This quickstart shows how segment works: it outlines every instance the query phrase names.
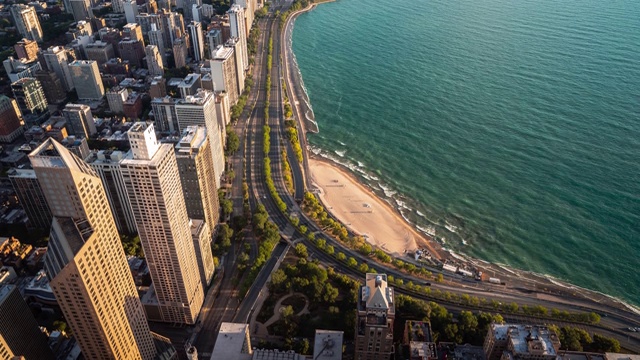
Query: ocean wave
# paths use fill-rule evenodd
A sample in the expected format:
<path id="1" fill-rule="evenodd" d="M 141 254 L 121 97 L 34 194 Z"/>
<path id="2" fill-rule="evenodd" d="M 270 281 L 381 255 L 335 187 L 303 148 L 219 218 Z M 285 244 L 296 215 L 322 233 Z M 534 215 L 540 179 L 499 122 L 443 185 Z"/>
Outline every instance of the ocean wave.
<path id="1" fill-rule="evenodd" d="M 334 150 L 334 151 L 338 156 L 343 157 L 344 157 L 344 156 L 346 152 L 346 150 Z"/>
<path id="2" fill-rule="evenodd" d="M 426 219 L 426 215 L 421 212 L 418 210 L 416 210 L 417 215 Z"/>
<path id="3" fill-rule="evenodd" d="M 416 228 L 420 231 L 430 236 L 435 236 L 435 229 L 431 226 L 425 228 L 418 225 L 416 225 Z"/>
<path id="4" fill-rule="evenodd" d="M 397 192 L 392 190 L 391 189 L 390 187 L 383 184 L 384 183 L 379 182 L 378 185 L 380 188 L 384 193 L 386 197 L 391 198 L 396 194 L 397 194 Z"/>

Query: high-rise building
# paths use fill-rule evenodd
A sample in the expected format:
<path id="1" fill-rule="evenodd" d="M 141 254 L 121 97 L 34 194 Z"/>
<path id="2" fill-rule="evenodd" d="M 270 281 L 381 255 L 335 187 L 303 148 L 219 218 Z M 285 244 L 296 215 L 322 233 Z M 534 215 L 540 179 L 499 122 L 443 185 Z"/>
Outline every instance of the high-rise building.
<path id="1" fill-rule="evenodd" d="M 112 9 L 114 13 L 118 13 L 121 14 L 125 12 L 124 7 L 124 0 L 112 0 Z"/>
<path id="2" fill-rule="evenodd" d="M 130 234 L 136 233 L 135 219 L 132 212 L 120 165 L 121 161 L 126 158 L 127 154 L 121 151 L 107 150 L 101 150 L 88 156 L 86 161 L 93 169 L 102 181 L 117 228 L 119 232 Z"/>
<path id="3" fill-rule="evenodd" d="M 201 281 L 205 288 L 209 285 L 213 277 L 215 268 L 211 247 L 212 239 L 212 234 L 209 225 L 204 220 L 198 219 L 190 219 L 190 225 L 194 247 L 196 254 Z"/>
<path id="4" fill-rule="evenodd" d="M 48 139 L 31 153 L 29 157 L 53 215 L 53 219 L 45 264 L 45 269 L 50 280 L 50 285 L 67 322 L 73 331 L 85 358 L 98 359 L 154 359 L 156 351 L 152 336 L 128 266 L 112 214 L 105 210 L 108 205 L 107 197 L 101 181 L 91 167 L 55 140 Z"/>
<path id="5" fill-rule="evenodd" d="M 188 52 L 187 45 L 187 41 L 185 37 L 175 38 L 172 48 L 173 49 L 174 63 L 175 68 L 181 68 L 186 66 L 187 52 Z"/>
<path id="6" fill-rule="evenodd" d="M 143 60 L 145 55 L 145 50 L 142 42 L 141 41 L 128 38 L 125 38 L 119 42 L 118 46 L 121 58 L 126 61 L 128 61 L 131 66 L 136 66 L 137 68 L 141 68 L 143 64 Z"/>
<path id="7" fill-rule="evenodd" d="M 240 50 L 241 48 L 241 44 L 237 38 L 231 38 L 223 45 L 226 47 L 230 47 L 234 49 L 234 56 L 236 67 L 236 72 L 238 91 L 239 97 L 244 90 L 245 86 L 245 72 L 243 68 L 243 63 Z"/>
<path id="8" fill-rule="evenodd" d="M 183 4 L 182 5 L 183 11 L 184 9 L 185 18 L 190 21 L 195 20 L 192 15 L 192 9 L 194 5 L 196 6 L 200 6 L 203 4 L 202 0 L 182 0 Z"/>
<path id="9" fill-rule="evenodd" d="M 88 44 L 84 47 L 84 51 L 88 60 L 95 60 L 99 66 L 102 66 L 112 58 L 115 58 L 115 51 L 112 44 L 106 42 L 100 41 L 96 41 L 96 42 Z"/>
<path id="10" fill-rule="evenodd" d="M 248 32 L 245 25 L 245 12 L 244 8 L 239 5 L 235 4 L 228 11 L 230 27 L 230 33 L 231 37 L 235 37 L 239 39 L 240 46 L 239 53 L 241 55 L 242 63 L 242 69 L 245 70 L 249 67 L 247 44 L 247 40 Z"/>
<path id="11" fill-rule="evenodd" d="M 35 359 L 52 360 L 55 358 L 48 344 L 46 335 L 41 332 L 35 319 L 29 307 L 22 297 L 17 287 L 13 285 L 0 285 L 0 359 L 9 359 L 22 357 L 28 360 Z"/>
<path id="12" fill-rule="evenodd" d="M 234 48 L 230 47 L 218 46 L 212 54 L 212 60 L 210 61 L 211 75 L 215 91 L 223 91 L 228 94 L 230 104 L 235 104 L 238 100 L 240 94 L 238 85 L 237 68 L 234 53 Z"/>
<path id="13" fill-rule="evenodd" d="M 205 126 L 209 138 L 213 160 L 216 188 L 220 188 L 220 179 L 225 167 L 224 152 L 220 134 L 220 128 L 217 121 L 215 106 L 215 99 L 212 92 L 204 90 L 200 90 L 197 94 L 188 96 L 184 99 L 177 100 L 175 107 L 178 123 L 181 130 L 194 125 Z"/>
<path id="14" fill-rule="evenodd" d="M 100 100 L 104 95 L 104 87 L 99 72 L 97 62 L 90 60 L 77 60 L 69 64 L 69 69 L 71 73 L 73 82 L 79 99 Z"/>
<path id="15" fill-rule="evenodd" d="M 48 231 L 51 225 L 52 215 L 45 197 L 34 170 L 30 169 L 12 169 L 9 173 L 9 178 L 16 194 L 19 202 L 29 218 L 28 227 Z"/>
<path id="16" fill-rule="evenodd" d="M 252 27 L 253 22 L 256 8 L 256 4 L 254 0 L 236 0 L 235 3 L 244 8 L 246 34 L 248 35 Z"/>
<path id="17" fill-rule="evenodd" d="M 138 14 L 138 8 L 136 0 L 124 0 L 123 5 L 125 16 L 127 23 L 135 23 L 136 21 L 136 17 Z"/>
<path id="18" fill-rule="evenodd" d="M 202 61 L 204 58 L 204 37 L 202 29 L 202 24 L 198 22 L 193 21 L 187 26 L 189 33 L 191 42 L 191 46 L 193 50 L 194 60 L 197 61 Z"/>
<path id="19" fill-rule="evenodd" d="M 149 94 L 152 99 L 155 98 L 159 98 L 163 97 L 167 95 L 166 88 L 166 80 L 161 76 L 157 76 L 159 77 L 154 77 L 150 85 Z"/>
<path id="20" fill-rule="evenodd" d="M 134 40 L 142 42 L 143 47 L 144 46 L 144 42 L 143 37 L 142 30 L 140 25 L 136 23 L 129 23 L 123 26 L 123 37 L 126 37 L 132 40 Z"/>
<path id="21" fill-rule="evenodd" d="M 558 358 L 558 351 L 560 347 L 560 342 L 557 334 L 544 326 L 530 325 L 496 324 L 496 323 L 491 324 L 484 341 L 483 347 L 485 354 L 487 360 L 512 359 L 535 360 L 552 360 Z"/>
<path id="22" fill-rule="evenodd" d="M 43 33 L 34 7 L 21 4 L 15 4 L 10 6 L 10 13 L 14 23 L 19 33 L 26 38 L 38 42 L 43 42 Z"/>
<path id="23" fill-rule="evenodd" d="M 156 45 L 147 45 L 145 48 L 145 52 L 147 65 L 150 75 L 155 76 L 162 76 L 164 73 L 164 66 L 162 58 L 160 54 Z"/>
<path id="24" fill-rule="evenodd" d="M 13 45 L 19 59 L 23 59 L 29 62 L 37 59 L 37 54 L 39 49 L 38 45 L 36 41 L 24 38 Z"/>
<path id="25" fill-rule="evenodd" d="M 116 86 L 107 91 L 106 95 L 110 110 L 115 113 L 120 114 L 124 113 L 123 104 L 127 99 L 129 94 L 128 89 L 124 87 Z"/>
<path id="26" fill-rule="evenodd" d="M 56 46 L 43 51 L 42 56 L 44 60 L 43 68 L 44 66 L 50 71 L 55 72 L 58 77 L 62 82 L 65 91 L 68 92 L 74 90 L 74 85 L 68 65 L 69 62 L 66 50 L 62 47 Z"/>
<path id="27" fill-rule="evenodd" d="M 215 173 L 208 132 L 204 126 L 189 126 L 182 132 L 182 137 L 175 148 L 177 161 L 180 172 L 180 176 L 189 218 L 194 219 L 204 219 L 212 230 L 216 228 L 219 218 L 219 202 L 216 185 L 214 179 L 220 176 Z"/>
<path id="28" fill-rule="evenodd" d="M 89 0 L 69 0 L 69 5 L 70 3 L 72 13 L 76 22 L 89 20 L 94 17 L 93 12 L 91 8 L 91 4 Z"/>
<path id="29" fill-rule="evenodd" d="M 11 84 L 12 92 L 20 110 L 24 116 L 32 115 L 40 119 L 48 115 L 48 104 L 42 87 L 39 81 L 34 78 L 23 78 Z"/>
<path id="30" fill-rule="evenodd" d="M 64 102 L 66 99 L 66 93 L 62 82 L 55 72 L 51 71 L 44 70 L 40 70 L 35 73 L 36 79 L 40 82 L 44 90 L 45 96 L 49 104 L 58 104 Z"/>
<path id="31" fill-rule="evenodd" d="M 230 123 L 231 118 L 230 109 L 231 108 L 228 94 L 223 92 L 215 92 L 216 102 L 216 112 L 219 128 L 221 129 L 220 133 L 222 140 L 223 145 L 226 145 L 226 132 L 227 134 L 226 125 Z"/>
<path id="32" fill-rule="evenodd" d="M 34 61 L 28 62 L 24 59 L 16 59 L 11 56 L 9 56 L 2 62 L 10 82 L 15 82 L 22 78 L 29 77 L 34 77 L 37 71 L 41 70 L 41 65 L 38 61 Z"/>
<path id="33" fill-rule="evenodd" d="M 248 360 L 252 359 L 253 349 L 251 343 L 249 325 L 244 323 L 232 323 L 222 322 L 220 328 L 213 351 L 211 356 L 211 360 L 224 359 L 229 359 Z"/>
<path id="34" fill-rule="evenodd" d="M 167 96 L 154 98 L 151 103 L 154 116 L 154 124 L 157 130 L 163 133 L 169 133 L 175 135 L 179 134 L 179 127 L 175 107 L 177 99 Z"/>
<path id="35" fill-rule="evenodd" d="M 163 59 L 164 62 L 165 58 L 165 47 L 164 34 L 163 30 L 158 28 L 158 26 L 154 23 L 150 24 L 151 29 L 148 31 L 149 45 L 155 45 L 158 47 L 158 51 Z"/>
<path id="36" fill-rule="evenodd" d="M 156 138 L 153 125 L 137 121 L 127 133 L 131 145 L 132 157 L 121 161 L 122 173 L 139 234 L 157 297 L 159 314 L 162 321 L 174 323 L 194 324 L 199 313 L 204 299 L 203 285 L 201 281 L 184 198 L 182 191 L 179 172 L 173 146 L 169 144 L 160 144 Z"/>
<path id="37" fill-rule="evenodd" d="M 190 73 L 182 80 L 178 86 L 177 86 L 181 96 L 181 98 L 185 98 L 190 95 L 195 95 L 202 86 L 201 75 L 197 73 Z"/>
<path id="38" fill-rule="evenodd" d="M 218 29 L 212 29 L 207 32 L 206 38 L 209 51 L 209 59 L 213 59 L 218 46 L 223 44 L 221 31 Z"/>
<path id="39" fill-rule="evenodd" d="M 386 274 L 367 273 L 365 285 L 360 287 L 357 305 L 357 313 L 355 337 L 355 359 L 360 360 L 388 360 L 394 352 L 393 339 L 393 327 L 395 316 L 395 302 L 394 289 L 388 286 Z"/>
<path id="40" fill-rule="evenodd" d="M 98 132 L 97 131 L 90 107 L 88 105 L 78 104 L 73 104 L 69 103 L 65 107 L 62 112 L 67 122 L 67 127 L 70 134 L 79 137 L 89 138 Z"/>
<path id="41" fill-rule="evenodd" d="M 15 99 L 12 99 L 3 95 L 0 95 L 0 143 L 11 143 L 23 133 L 24 133 L 24 121 L 22 117 L 22 114 Z"/>

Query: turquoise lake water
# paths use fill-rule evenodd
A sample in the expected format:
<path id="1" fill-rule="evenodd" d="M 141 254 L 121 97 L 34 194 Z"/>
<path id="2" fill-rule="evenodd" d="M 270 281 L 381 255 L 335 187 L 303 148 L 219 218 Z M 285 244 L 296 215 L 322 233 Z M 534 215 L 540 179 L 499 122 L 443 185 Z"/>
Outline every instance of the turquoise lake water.
<path id="1" fill-rule="evenodd" d="M 297 18 L 293 34 L 293 47 L 321 133 L 308 136 L 315 152 L 347 165 L 364 181 L 400 210 L 405 217 L 423 231 L 434 229 L 446 248 L 486 260 L 548 275 L 640 304 L 640 0 L 541 0 L 537 1 L 505 0 L 416 1 L 400 3 L 358 0 L 341 0 L 323 5 Z"/>

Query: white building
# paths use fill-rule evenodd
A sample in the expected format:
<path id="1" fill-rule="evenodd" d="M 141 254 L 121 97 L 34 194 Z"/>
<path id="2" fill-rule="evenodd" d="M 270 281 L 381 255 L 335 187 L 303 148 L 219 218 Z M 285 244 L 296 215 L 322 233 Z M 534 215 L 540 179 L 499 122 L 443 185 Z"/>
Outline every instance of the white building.
<path id="1" fill-rule="evenodd" d="M 189 33 L 194 56 L 194 60 L 199 62 L 203 60 L 205 56 L 204 51 L 204 37 L 202 29 L 202 23 L 193 21 L 187 26 Z"/>
<path id="2" fill-rule="evenodd" d="M 248 32 L 246 28 L 244 9 L 242 6 L 235 4 L 228 11 L 230 27 L 230 34 L 232 38 L 239 38 L 240 47 L 239 52 L 241 56 L 242 62 L 242 67 L 245 71 L 249 66 L 247 46 L 247 40 Z"/>
<path id="3" fill-rule="evenodd" d="M 230 104 L 235 104 L 240 96 L 238 82 L 236 61 L 233 47 L 218 46 L 212 53 L 212 60 L 210 60 L 211 76 L 214 86 L 215 91 L 222 91 L 227 92 Z"/>
<path id="4" fill-rule="evenodd" d="M 164 67 L 163 60 L 160 54 L 156 45 L 147 45 L 145 48 L 145 52 L 147 65 L 150 75 L 155 76 L 162 76 L 164 73 Z"/>
<path id="5" fill-rule="evenodd" d="M 129 95 L 127 88 L 118 86 L 116 86 L 107 91 L 106 96 L 108 102 L 109 108 L 112 112 L 119 114 L 124 114 L 123 104 L 127 99 Z"/>

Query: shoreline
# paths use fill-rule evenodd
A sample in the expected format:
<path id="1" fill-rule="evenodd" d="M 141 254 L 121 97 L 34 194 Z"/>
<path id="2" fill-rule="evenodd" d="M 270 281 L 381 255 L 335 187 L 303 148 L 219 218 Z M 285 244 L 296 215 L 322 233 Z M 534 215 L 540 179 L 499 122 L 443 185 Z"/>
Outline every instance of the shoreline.
<path id="1" fill-rule="evenodd" d="M 556 302 L 576 304 L 576 300 L 608 306 L 640 315 L 640 307 L 626 302 L 613 296 L 579 286 L 557 278 L 550 275 L 514 268 L 509 265 L 492 263 L 482 259 L 477 259 L 462 253 L 458 253 L 443 248 L 442 244 L 428 235 L 423 233 L 404 217 L 397 208 L 375 193 L 372 187 L 360 181 L 352 169 L 329 158 L 314 154 L 309 147 L 306 137 L 308 133 L 304 121 L 311 121 L 307 118 L 303 119 L 298 118 L 298 123 L 301 127 L 301 134 L 305 157 L 310 164 L 303 171 L 307 180 L 307 188 L 315 181 L 313 171 L 310 171 L 311 163 L 320 162 L 342 174 L 352 186 L 359 189 L 384 208 L 386 213 L 390 214 L 391 222 L 402 225 L 415 239 L 415 243 L 425 247 L 440 260 L 445 261 L 463 262 L 470 264 L 486 273 L 498 274 L 502 280 L 506 280 L 512 285 L 528 288 L 533 297 L 551 299 Z M 287 21 L 294 22 L 296 17 L 315 8 L 319 4 L 336 0 L 327 0 L 311 4 L 306 8 L 293 13 Z M 337 218 L 346 226 L 351 229 L 351 225 L 341 219 L 346 215 L 341 216 L 332 211 L 333 204 L 326 203 L 325 198 L 321 200 L 327 211 Z M 293 66 L 299 75 L 299 79 L 292 79 L 299 88 L 302 82 L 302 75 L 295 60 Z M 285 51 L 295 59 L 292 46 L 286 41 Z M 395 252 L 391 253 L 386 249 L 387 253 L 399 258 L 407 255 Z M 377 243 L 373 243 L 367 238 L 367 242 L 376 247 L 380 247 Z M 302 87 L 306 96 L 306 88 Z M 353 231 L 362 235 L 361 231 Z M 287 73 L 293 69 L 286 69 Z M 317 184 L 318 189 L 323 187 Z M 308 108 L 312 109 L 309 102 Z M 327 189 L 322 189 L 325 194 Z"/>

